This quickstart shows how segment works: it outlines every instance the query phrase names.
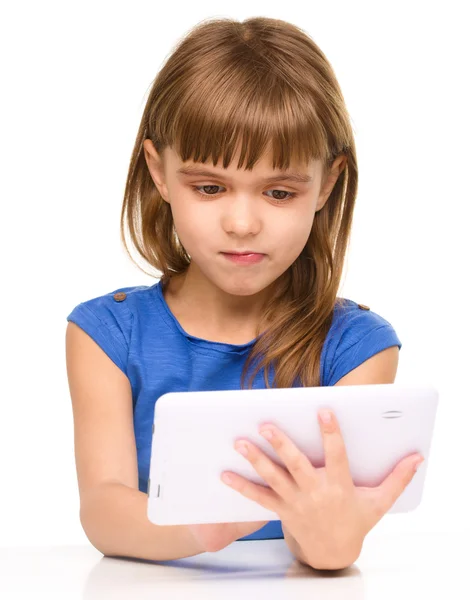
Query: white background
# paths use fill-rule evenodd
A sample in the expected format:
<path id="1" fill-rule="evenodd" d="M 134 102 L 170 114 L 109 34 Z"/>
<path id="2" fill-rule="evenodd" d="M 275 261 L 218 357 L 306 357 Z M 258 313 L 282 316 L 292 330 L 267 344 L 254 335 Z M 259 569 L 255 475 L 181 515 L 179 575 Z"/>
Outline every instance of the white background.
<path id="1" fill-rule="evenodd" d="M 1 483 L 0 540 L 1 546 L 88 543 L 79 523 L 79 502 L 74 460 L 72 411 L 65 366 L 65 318 L 78 303 L 125 286 L 154 284 L 156 280 L 144 274 L 128 259 L 119 239 L 119 218 L 129 160 L 150 84 L 176 42 L 196 23 L 211 16 L 243 19 L 254 15 L 285 19 L 303 28 L 325 52 L 340 82 L 356 135 L 360 180 L 352 240 L 340 294 L 365 304 L 392 323 L 403 343 L 396 382 L 418 381 L 435 385 L 441 394 L 423 501 L 412 513 L 385 516 L 374 531 L 470 531 L 469 443 L 468 339 L 468 241 L 469 197 L 467 175 L 469 152 L 468 36 L 462 2 L 287 2 L 237 2 L 226 11 L 222 3 L 102 2 L 75 2 L 16 2 L 2 8 L 0 46 L 2 59 L 1 144 L 2 370 L 0 434 Z"/>

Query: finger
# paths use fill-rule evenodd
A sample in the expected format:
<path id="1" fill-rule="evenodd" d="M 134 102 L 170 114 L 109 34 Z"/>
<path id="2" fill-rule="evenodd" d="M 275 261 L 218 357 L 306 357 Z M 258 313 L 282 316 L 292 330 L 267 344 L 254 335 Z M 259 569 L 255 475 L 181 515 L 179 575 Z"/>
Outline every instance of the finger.
<path id="1" fill-rule="evenodd" d="M 239 451 L 246 447 L 247 454 L 243 455 L 252 465 L 255 470 L 277 495 L 285 502 L 290 502 L 294 496 L 296 491 L 296 487 L 292 478 L 286 469 L 272 461 L 264 452 L 254 444 L 250 443 L 245 440 L 238 440 L 235 444 L 235 449 Z"/>
<path id="2" fill-rule="evenodd" d="M 316 471 L 310 460 L 294 443 L 282 430 L 271 424 L 265 424 L 260 429 L 260 433 L 268 441 L 282 461 L 298 487 L 305 490 L 311 488 L 315 481 L 316 475 Z M 266 432 L 270 432 L 272 436 L 266 435 Z"/>
<path id="3" fill-rule="evenodd" d="M 348 486 L 352 487 L 354 484 L 352 480 L 348 458 L 342 434 L 336 416 L 332 410 L 326 409 L 321 409 L 318 414 L 318 419 L 322 436 L 325 456 L 325 468 L 327 479 L 330 482 L 344 486 Z M 330 420 L 326 422 L 322 418 L 330 414 Z"/>
<path id="4" fill-rule="evenodd" d="M 421 455 L 414 454 L 400 462 L 380 485 L 376 488 L 378 492 L 378 501 L 379 507 L 383 515 L 391 509 L 399 497 L 413 479 L 416 472 L 415 468 L 417 456 Z"/>
<path id="5" fill-rule="evenodd" d="M 226 471 L 222 473 L 221 480 L 227 485 L 247 498 L 253 501 L 267 509 L 277 513 L 277 510 L 279 506 L 279 499 L 276 493 L 268 487 L 266 486 L 256 484 L 246 479 L 235 473 Z M 226 481 L 225 475 L 229 475 L 230 481 Z"/>

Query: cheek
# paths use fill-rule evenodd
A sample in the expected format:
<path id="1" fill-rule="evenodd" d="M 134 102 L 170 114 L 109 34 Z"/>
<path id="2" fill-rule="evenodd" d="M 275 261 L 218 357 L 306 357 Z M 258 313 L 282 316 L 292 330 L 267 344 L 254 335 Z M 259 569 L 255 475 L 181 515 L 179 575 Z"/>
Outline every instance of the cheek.
<path id="1" fill-rule="evenodd" d="M 204 217 L 204 211 L 192 209 L 188 206 L 185 208 L 181 206 L 176 210 L 172 210 L 175 227 L 178 236 L 181 243 L 189 254 L 196 257 L 204 253 L 207 248 L 211 249 L 211 243 L 213 246 L 213 241 L 218 239 L 217 233 L 211 230 L 210 221 Z"/>
<path id="2" fill-rule="evenodd" d="M 311 213 L 297 213 L 290 215 L 285 215 L 281 223 L 277 229 L 276 237 L 280 240 L 285 240 L 285 244 L 286 249 L 299 247 L 303 248 L 310 234 L 312 228 L 313 220 Z"/>
<path id="3" fill-rule="evenodd" d="M 283 265 L 288 266 L 292 264 L 298 258 L 306 244 L 311 233 L 312 223 L 310 216 L 305 215 L 304 217 L 297 217 L 287 222 L 282 231 L 278 231 L 276 238 L 279 239 L 277 256 L 281 260 Z"/>

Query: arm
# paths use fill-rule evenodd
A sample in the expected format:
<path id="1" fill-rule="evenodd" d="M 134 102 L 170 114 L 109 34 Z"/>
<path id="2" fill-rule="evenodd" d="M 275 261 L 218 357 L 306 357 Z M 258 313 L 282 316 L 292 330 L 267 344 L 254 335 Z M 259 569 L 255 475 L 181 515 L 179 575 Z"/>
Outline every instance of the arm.
<path id="1" fill-rule="evenodd" d="M 147 514 L 147 494 L 118 482 L 104 482 L 89 492 L 80 509 L 80 522 L 91 544 L 106 556 L 125 556 L 159 561 L 172 560 L 196 555 L 206 551 L 196 540 L 185 525 L 173 526 L 158 526 L 149 521 Z"/>
<path id="2" fill-rule="evenodd" d="M 234 541 L 259 529 L 267 521 L 195 525 L 157 526 L 147 518 L 147 495 L 138 489 L 138 470 L 133 421 L 132 392 L 128 378 L 91 337 L 74 323 L 69 322 L 66 333 L 66 354 L 67 372 L 72 402 L 74 426 L 75 456 L 80 498 L 80 522 L 90 542 L 105 555 L 133 557 L 154 560 L 171 560 L 220 550 Z"/>
<path id="3" fill-rule="evenodd" d="M 138 471 L 135 440 L 133 426 L 132 392 L 129 380 L 93 339 L 74 323 L 69 322 L 66 333 L 66 358 L 68 379 L 72 401 L 74 428 L 75 458 L 80 498 L 80 520 L 86 534 L 92 544 L 105 555 L 118 555 L 155 560 L 170 560 L 194 555 L 205 551 L 185 526 L 158 526 L 149 521 L 147 515 L 147 495 L 138 489 Z"/>

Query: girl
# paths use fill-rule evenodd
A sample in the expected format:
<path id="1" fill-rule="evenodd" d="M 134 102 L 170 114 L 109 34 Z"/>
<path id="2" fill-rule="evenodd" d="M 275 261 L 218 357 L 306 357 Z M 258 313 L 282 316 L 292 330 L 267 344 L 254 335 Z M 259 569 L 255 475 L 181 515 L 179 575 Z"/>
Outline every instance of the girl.
<path id="1" fill-rule="evenodd" d="M 254 368 L 248 387 L 330 386 L 359 383 L 354 377 L 366 365 L 376 368 L 376 383 L 393 383 L 401 343 L 390 323 L 364 305 L 337 296 L 351 230 L 358 183 L 355 143 L 348 113 L 334 72 L 321 50 L 300 28 L 280 20 L 256 17 L 240 22 L 229 19 L 206 20 L 196 26 L 176 47 L 154 81 L 144 111 L 131 158 L 121 215 L 121 238 L 132 260 L 125 238 L 125 224 L 140 255 L 162 275 L 155 285 L 123 287 L 77 305 L 68 316 L 67 360 L 74 414 L 77 469 L 80 488 L 82 522 L 89 537 L 104 552 L 145 557 L 175 558 L 234 541 L 285 537 L 281 521 L 204 526 L 184 529 L 205 546 L 156 549 L 156 527 L 146 519 L 146 497 L 155 401 L 167 391 L 244 389 L 249 369 Z M 104 482 L 120 484 L 119 493 L 130 496 L 109 496 L 99 505 L 97 490 L 105 490 Z M 129 387 L 128 404 L 116 402 L 117 384 Z M 94 379 L 108 375 L 99 392 L 90 381 L 92 369 Z M 113 528 L 102 523 L 120 505 L 123 511 L 114 515 Z M 129 511 L 133 510 L 132 525 L 125 531 Z M 98 504 L 102 510 L 100 526 L 95 519 Z M 155 550 L 144 552 L 144 537 Z M 83 366 L 93 353 L 95 363 Z"/>

